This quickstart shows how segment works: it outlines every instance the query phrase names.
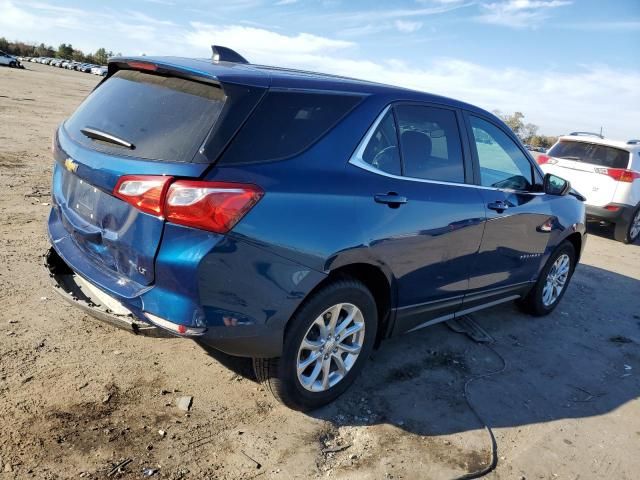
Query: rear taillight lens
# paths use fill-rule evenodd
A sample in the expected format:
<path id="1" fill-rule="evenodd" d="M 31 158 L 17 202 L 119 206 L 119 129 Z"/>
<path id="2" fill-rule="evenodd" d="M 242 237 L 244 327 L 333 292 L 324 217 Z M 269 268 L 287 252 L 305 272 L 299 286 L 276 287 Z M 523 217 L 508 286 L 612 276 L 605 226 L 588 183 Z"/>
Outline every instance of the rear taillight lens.
<path id="1" fill-rule="evenodd" d="M 610 176 L 612 178 L 617 181 L 626 182 L 630 183 L 637 179 L 640 179 L 640 172 L 638 172 L 631 170 L 612 168 L 594 168 L 595 172 L 598 173 Z"/>
<path id="2" fill-rule="evenodd" d="M 538 156 L 536 160 L 539 165 L 545 164 L 549 164 L 553 165 L 559 162 L 555 159 L 547 155 L 542 154 Z"/>
<path id="3" fill-rule="evenodd" d="M 114 195 L 146 213 L 164 218 L 170 222 L 220 233 L 225 233 L 232 229 L 236 224 L 262 197 L 263 191 L 255 185 L 225 182 L 212 182 L 179 180 L 172 183 L 174 177 L 137 175 L 129 175 L 120 178 L 114 190 Z"/>
<path id="4" fill-rule="evenodd" d="M 163 216 L 163 212 L 164 198 L 168 187 L 173 177 L 163 176 L 128 175 L 120 178 L 114 189 L 114 195 L 146 213 L 157 216 Z"/>
<path id="5" fill-rule="evenodd" d="M 225 233 L 232 229 L 235 225 L 262 197 L 263 191 L 255 185 L 220 182 L 187 181 L 179 180 L 170 185 L 166 198 L 164 212 L 165 217 L 169 222 L 212 231 L 219 233 Z"/>

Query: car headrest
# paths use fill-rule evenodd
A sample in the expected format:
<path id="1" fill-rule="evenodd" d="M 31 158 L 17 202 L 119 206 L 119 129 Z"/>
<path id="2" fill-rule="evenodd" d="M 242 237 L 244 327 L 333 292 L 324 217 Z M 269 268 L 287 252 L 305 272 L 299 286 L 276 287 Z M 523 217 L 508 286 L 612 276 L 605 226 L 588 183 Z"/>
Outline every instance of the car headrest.
<path id="1" fill-rule="evenodd" d="M 414 131 L 406 131 L 401 134 L 401 139 L 403 154 L 412 158 L 418 158 L 426 160 L 431 156 L 432 146 L 432 142 L 430 137 L 422 132 Z"/>

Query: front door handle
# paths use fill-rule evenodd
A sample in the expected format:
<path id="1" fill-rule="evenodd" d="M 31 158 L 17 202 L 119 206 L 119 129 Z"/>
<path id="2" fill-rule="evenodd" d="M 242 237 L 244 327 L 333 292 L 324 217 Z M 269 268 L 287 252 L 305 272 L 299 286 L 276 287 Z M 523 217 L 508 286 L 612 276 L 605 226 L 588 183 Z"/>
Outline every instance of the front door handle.
<path id="1" fill-rule="evenodd" d="M 501 201 L 497 200 L 499 201 L 492 202 L 487 205 L 487 208 L 497 211 L 499 213 L 501 213 L 506 210 L 510 207 L 510 203 Z"/>
<path id="2" fill-rule="evenodd" d="M 386 194 L 377 194 L 373 197 L 376 203 L 386 204 L 392 208 L 396 208 L 403 204 L 406 204 L 408 201 L 407 197 L 401 196 L 394 192 L 390 192 Z"/>

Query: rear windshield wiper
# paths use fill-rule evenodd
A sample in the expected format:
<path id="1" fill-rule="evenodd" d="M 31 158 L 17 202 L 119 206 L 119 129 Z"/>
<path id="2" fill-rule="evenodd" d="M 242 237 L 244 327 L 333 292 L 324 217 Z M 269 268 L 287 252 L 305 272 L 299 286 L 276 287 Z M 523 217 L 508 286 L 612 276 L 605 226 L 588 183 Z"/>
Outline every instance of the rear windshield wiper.
<path id="1" fill-rule="evenodd" d="M 562 156 L 558 158 L 573 160 L 581 161 L 582 159 L 580 157 L 574 156 Z"/>
<path id="2" fill-rule="evenodd" d="M 125 140 L 113 135 L 99 130 L 94 128 L 86 127 L 80 130 L 87 137 L 95 140 L 99 140 L 118 145 L 128 148 L 132 150 L 136 147 L 131 143 Z"/>

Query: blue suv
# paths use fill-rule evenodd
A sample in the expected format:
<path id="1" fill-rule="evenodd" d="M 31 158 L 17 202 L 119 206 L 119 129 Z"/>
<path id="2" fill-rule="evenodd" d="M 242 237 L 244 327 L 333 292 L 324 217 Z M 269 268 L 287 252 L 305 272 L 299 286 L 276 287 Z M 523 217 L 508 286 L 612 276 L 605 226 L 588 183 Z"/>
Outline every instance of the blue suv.
<path id="1" fill-rule="evenodd" d="M 58 129 L 53 140 L 53 202 L 47 228 L 52 246 L 45 259 L 57 292 L 95 317 L 140 334 L 186 336 L 228 354 L 253 358 L 256 374 L 282 402 L 296 409 L 311 409 L 332 401 L 352 383 L 379 341 L 512 300 L 534 315 L 549 314 L 562 298 L 585 243 L 585 210 L 581 198 L 565 180 L 543 173 L 508 127 L 492 114 L 471 105 L 430 94 L 336 76 L 249 64 L 233 50 L 215 46 L 213 60 L 160 57 L 111 58 L 107 76 Z"/>

